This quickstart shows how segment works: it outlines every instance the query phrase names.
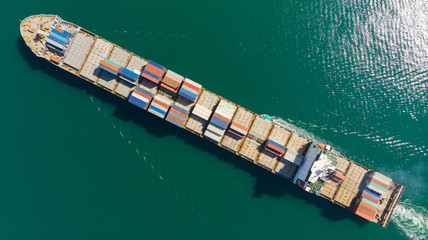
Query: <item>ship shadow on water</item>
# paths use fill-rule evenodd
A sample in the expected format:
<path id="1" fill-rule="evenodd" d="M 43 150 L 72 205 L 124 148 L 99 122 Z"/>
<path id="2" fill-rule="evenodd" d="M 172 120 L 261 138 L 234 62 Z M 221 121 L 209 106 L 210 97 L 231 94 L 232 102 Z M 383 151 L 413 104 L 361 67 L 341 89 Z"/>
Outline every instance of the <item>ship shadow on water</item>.
<path id="1" fill-rule="evenodd" d="M 264 195 L 272 196 L 280 201 L 281 197 L 288 194 L 303 200 L 319 208 L 322 216 L 331 221 L 351 220 L 361 227 L 369 223 L 353 213 L 333 204 L 322 198 L 308 193 L 290 182 L 261 168 L 234 154 L 225 150 L 206 140 L 201 141 L 201 138 L 175 126 L 165 121 L 159 121 L 159 118 L 151 114 L 100 88 L 61 69 L 54 66 L 49 62 L 34 55 L 26 45 L 22 38 L 18 36 L 17 46 L 20 53 L 28 64 L 34 71 L 39 70 L 56 79 L 70 86 L 85 90 L 88 94 L 97 98 L 115 107 L 114 116 L 128 122 L 131 121 L 144 129 L 151 134 L 159 138 L 171 135 L 181 139 L 187 144 L 199 149 L 210 154 L 218 159 L 233 165 L 236 168 L 243 170 L 256 178 L 254 187 L 252 197 L 259 198 Z M 137 118 L 135 112 L 139 112 Z"/>

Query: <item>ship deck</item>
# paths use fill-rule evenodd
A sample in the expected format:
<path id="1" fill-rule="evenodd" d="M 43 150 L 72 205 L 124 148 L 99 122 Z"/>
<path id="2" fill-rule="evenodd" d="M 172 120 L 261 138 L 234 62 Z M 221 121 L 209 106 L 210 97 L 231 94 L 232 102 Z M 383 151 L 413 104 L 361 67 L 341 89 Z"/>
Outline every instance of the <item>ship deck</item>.
<path id="1" fill-rule="evenodd" d="M 313 141 L 301 137 L 280 125 L 227 100 L 204 88 L 196 94 L 195 100 L 191 101 L 179 95 L 164 89 L 158 84 L 141 77 L 135 83 L 117 75 L 112 74 L 100 69 L 100 61 L 107 59 L 130 71 L 143 72 L 149 61 L 72 23 L 64 21 L 59 17 L 54 15 L 36 15 L 29 17 L 22 21 L 20 26 L 21 34 L 29 48 L 38 56 L 67 71 L 127 101 L 137 87 L 153 95 L 148 99 L 147 107 L 150 112 L 175 124 L 203 138 L 220 102 L 229 104 L 231 114 L 229 118 L 223 121 L 226 127 L 223 131 L 212 130 L 221 137 L 215 144 L 263 168 L 288 180 L 292 181 L 298 170 L 305 161 L 308 149 Z M 330 154 L 335 171 L 346 177 L 340 182 L 321 181 L 310 185 L 306 185 L 305 189 L 347 209 L 352 210 L 365 182 L 367 175 L 371 171 L 342 156 Z M 389 220 L 395 206 L 403 191 L 403 187 L 395 183 L 383 196 L 384 200 L 379 206 L 375 222 L 385 227 Z M 48 46 L 47 42 L 51 31 L 57 28 L 66 29 L 72 36 L 63 47 L 62 51 Z M 268 141 L 274 142 L 274 148 L 281 152 L 273 151 L 267 145 Z M 320 148 L 318 155 L 326 150 Z M 222 110 L 216 113 L 223 114 Z M 159 108 L 164 109 L 159 112 Z"/>

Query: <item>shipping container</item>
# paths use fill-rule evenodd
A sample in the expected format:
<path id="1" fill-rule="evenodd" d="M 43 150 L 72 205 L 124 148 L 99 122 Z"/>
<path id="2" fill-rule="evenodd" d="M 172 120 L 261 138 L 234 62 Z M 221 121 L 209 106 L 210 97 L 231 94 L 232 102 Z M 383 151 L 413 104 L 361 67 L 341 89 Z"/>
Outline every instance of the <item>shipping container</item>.
<path id="1" fill-rule="evenodd" d="M 379 200 L 377 200 L 374 198 L 364 193 L 362 193 L 361 196 L 362 197 L 376 204 L 380 203 L 379 202 Z"/>
<path id="2" fill-rule="evenodd" d="M 161 118 L 165 118 L 165 116 L 168 111 L 170 106 L 172 105 L 173 101 L 169 99 L 164 96 L 157 94 L 153 99 L 149 108 L 148 111 L 157 116 Z"/>
<path id="3" fill-rule="evenodd" d="M 369 181 L 369 184 L 374 186 L 379 189 L 385 192 L 387 191 L 387 188 L 384 187 L 378 184 L 372 180 L 373 181 Z"/>
<path id="4" fill-rule="evenodd" d="M 142 77 L 155 83 L 158 84 L 162 78 L 166 70 L 165 67 L 162 66 L 150 60 L 149 60 L 142 70 L 142 74 L 141 75 Z"/>
<path id="5" fill-rule="evenodd" d="M 55 30 L 59 32 L 64 33 L 64 29 L 63 29 L 59 27 L 55 27 Z"/>
<path id="6" fill-rule="evenodd" d="M 139 75 L 141 75 L 141 71 L 142 69 L 148 62 L 144 59 L 138 56 L 133 55 L 130 60 L 127 66 L 125 67 L 128 69 Z"/>
<path id="7" fill-rule="evenodd" d="M 187 99 L 181 96 L 178 96 L 176 100 L 173 104 L 166 118 L 166 120 L 182 128 L 184 124 L 188 117 L 190 111 L 194 104 L 194 103 Z M 182 116 L 180 117 L 176 116 L 178 115 Z"/>
<path id="8" fill-rule="evenodd" d="M 152 98 L 153 94 L 150 92 L 140 87 L 136 87 L 132 92 L 132 93 L 129 99 L 129 102 L 145 110 L 146 110 Z"/>
<path id="9" fill-rule="evenodd" d="M 177 92 L 181 85 L 184 79 L 184 77 L 168 69 L 163 79 L 162 80 L 161 86 L 175 93 L 177 93 Z"/>
<path id="10" fill-rule="evenodd" d="M 178 94 L 192 101 L 195 101 L 201 90 L 202 89 L 202 85 L 191 80 L 187 78 L 186 78 L 183 83 Z"/>
<path id="11" fill-rule="evenodd" d="M 389 185 L 388 185 L 383 182 L 379 180 L 381 179 L 377 179 L 373 177 L 371 177 L 367 180 L 373 182 L 386 189 L 390 188 L 389 187 Z"/>
<path id="12" fill-rule="evenodd" d="M 221 99 L 218 104 L 213 115 L 207 128 L 207 130 L 204 134 L 205 136 L 218 143 L 220 141 L 224 134 L 226 129 L 234 114 L 237 108 L 237 106 L 231 102 L 225 99 Z"/>
<path id="13" fill-rule="evenodd" d="M 51 33 L 49 34 L 53 34 L 58 36 L 66 40 L 68 39 L 68 36 L 62 32 L 59 31 L 55 29 L 52 29 Z"/>
<path id="14" fill-rule="evenodd" d="M 110 64 L 103 62 L 101 62 L 99 66 L 99 68 L 105 71 L 110 73 L 111 74 L 116 76 L 117 74 L 118 76 L 118 70 L 114 70 L 117 69 L 111 66 L 108 65 Z"/>
<path id="15" fill-rule="evenodd" d="M 380 181 L 389 186 L 392 184 L 392 179 L 381 174 L 377 172 L 373 172 L 369 175 L 373 176 L 373 178 L 378 179 L 376 180 Z"/>
<path id="16" fill-rule="evenodd" d="M 287 149 L 285 153 L 282 157 L 284 159 L 298 166 L 300 166 L 309 148 L 310 144 L 311 143 L 307 140 L 298 136 L 298 135 L 293 133 L 288 141 L 287 145 L 286 146 Z"/>
<path id="17" fill-rule="evenodd" d="M 362 193 L 376 200 L 377 201 L 379 201 L 381 197 L 381 194 L 371 190 L 372 189 L 365 188 Z"/>
<path id="18" fill-rule="evenodd" d="M 360 201 L 354 213 L 364 218 L 369 221 L 374 221 L 374 219 L 376 215 L 377 209 L 374 207 L 362 201 Z"/>
<path id="19" fill-rule="evenodd" d="M 285 151 L 285 147 L 287 143 L 290 138 L 292 133 L 276 124 L 274 124 L 271 132 L 268 138 L 268 143 L 267 141 L 268 146 L 270 144 L 276 145 L 279 149 L 280 148 L 279 152 L 281 156 Z"/>
<path id="20" fill-rule="evenodd" d="M 120 78 L 131 82 L 134 83 L 138 82 L 139 75 L 135 73 L 130 70 L 125 68 L 121 68 L 120 71 Z"/>
<path id="21" fill-rule="evenodd" d="M 238 106 L 236 113 L 233 118 L 229 127 L 227 130 L 221 143 L 221 145 L 235 152 L 239 150 L 239 148 L 243 142 L 244 138 L 247 134 L 248 130 L 252 123 L 255 117 L 255 114 L 244 108 Z"/>
<path id="22" fill-rule="evenodd" d="M 62 40 L 63 41 L 68 42 L 69 39 L 68 36 L 55 30 L 52 30 L 50 34 L 49 35 L 49 36 L 53 36 L 57 38 Z"/>
<path id="23" fill-rule="evenodd" d="M 380 189 L 375 186 L 371 184 L 367 184 L 366 187 L 366 188 L 371 190 L 375 192 L 380 194 L 381 195 L 382 195 L 386 192 L 382 189 Z"/>
<path id="24" fill-rule="evenodd" d="M 248 133 L 248 137 L 252 138 L 253 139 L 262 143 L 266 140 L 273 126 L 272 122 L 258 115 L 257 115 Z"/>
<path id="25" fill-rule="evenodd" d="M 48 37 L 48 39 L 52 40 L 64 46 L 67 45 L 68 41 L 66 39 L 62 38 L 55 34 L 50 34 Z"/>
<path id="26" fill-rule="evenodd" d="M 208 123 L 208 121 L 219 100 L 219 97 L 213 93 L 205 89 L 201 93 L 198 99 L 186 124 L 186 128 L 198 134 L 202 134 Z"/>
<path id="27" fill-rule="evenodd" d="M 48 38 L 49 39 L 46 39 L 47 46 L 53 48 L 51 47 L 56 48 L 55 50 L 63 52 L 63 50 L 65 47 L 59 43 L 53 40 Z"/>

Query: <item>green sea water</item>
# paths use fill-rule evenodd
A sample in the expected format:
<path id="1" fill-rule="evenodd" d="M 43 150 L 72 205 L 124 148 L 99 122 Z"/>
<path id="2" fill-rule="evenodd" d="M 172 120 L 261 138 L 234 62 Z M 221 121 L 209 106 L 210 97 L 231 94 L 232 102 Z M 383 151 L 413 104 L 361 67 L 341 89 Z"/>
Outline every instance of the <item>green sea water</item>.
<path id="1" fill-rule="evenodd" d="M 428 233 L 428 155 L 428 4 L 423 0 L 356 1 L 352 0 L 326 1 L 315 0 L 181 1 L 162 0 L 156 1 L 22 1 L 3 2 L 1 46 L 0 129 L 0 239 L 378 239 L 428 239 Z M 137 54 L 160 63 L 169 68 L 202 84 L 207 88 L 255 112 L 268 115 L 303 135 L 332 145 L 349 158 L 389 176 L 407 187 L 387 229 L 365 221 L 347 211 L 324 200 L 308 194 L 286 181 L 244 160 L 129 104 L 106 92 L 34 56 L 20 37 L 19 22 L 27 16 L 41 13 L 57 14 Z"/>

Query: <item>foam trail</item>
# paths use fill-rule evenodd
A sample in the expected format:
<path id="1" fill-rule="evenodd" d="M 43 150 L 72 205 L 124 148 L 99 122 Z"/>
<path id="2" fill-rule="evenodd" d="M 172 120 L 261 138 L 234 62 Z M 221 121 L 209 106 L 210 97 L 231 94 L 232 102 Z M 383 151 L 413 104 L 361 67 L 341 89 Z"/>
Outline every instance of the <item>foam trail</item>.
<path id="1" fill-rule="evenodd" d="M 399 202 L 396 207 L 392 215 L 392 220 L 402 233 L 403 233 L 410 239 L 421 240 L 428 239 L 428 212 L 425 208 L 412 204 L 410 200 L 406 199 L 406 200 Z"/>

